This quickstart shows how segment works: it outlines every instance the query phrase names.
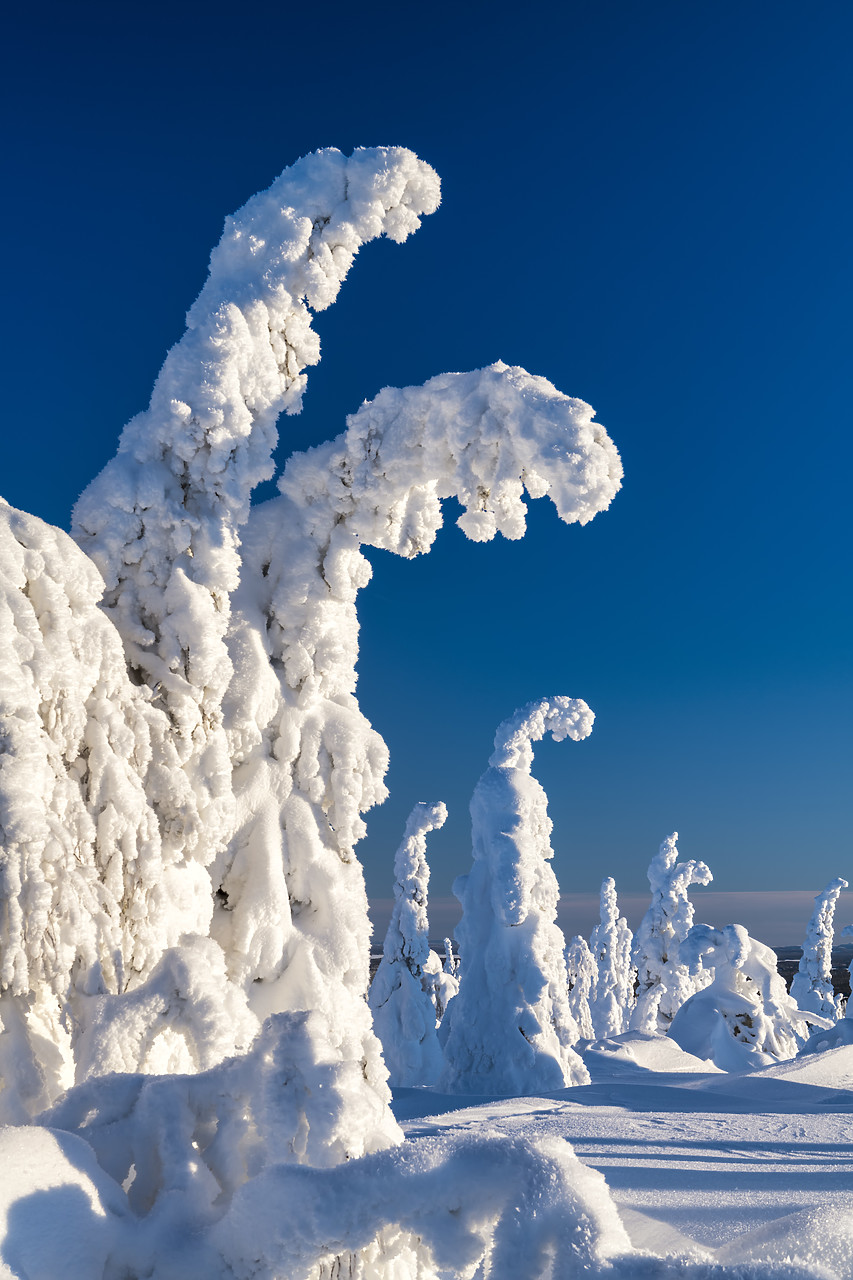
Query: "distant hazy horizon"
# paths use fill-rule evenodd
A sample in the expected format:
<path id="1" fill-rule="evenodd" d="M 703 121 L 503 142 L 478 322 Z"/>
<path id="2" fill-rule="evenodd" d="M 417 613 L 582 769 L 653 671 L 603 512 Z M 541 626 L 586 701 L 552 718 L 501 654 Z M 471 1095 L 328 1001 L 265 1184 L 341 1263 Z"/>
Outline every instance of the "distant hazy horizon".
<path id="1" fill-rule="evenodd" d="M 696 891 L 693 897 L 696 921 L 720 927 L 733 923 L 743 924 L 752 936 L 772 947 L 801 946 L 813 909 L 816 890 L 749 891 Z M 557 920 L 567 939 L 579 933 L 587 938 L 599 918 L 599 895 L 595 893 L 571 893 L 561 895 Z M 452 933 L 461 916 L 461 907 L 455 898 L 449 896 L 429 898 L 430 938 L 439 938 Z M 649 904 L 649 893 L 627 893 L 619 896 L 620 909 L 632 929 L 636 929 Z M 371 898 L 369 903 L 374 943 L 381 943 L 387 928 L 393 900 L 389 898 Z M 836 939 L 840 943 L 842 928 L 853 920 L 853 895 L 842 895 L 838 904 Z"/>

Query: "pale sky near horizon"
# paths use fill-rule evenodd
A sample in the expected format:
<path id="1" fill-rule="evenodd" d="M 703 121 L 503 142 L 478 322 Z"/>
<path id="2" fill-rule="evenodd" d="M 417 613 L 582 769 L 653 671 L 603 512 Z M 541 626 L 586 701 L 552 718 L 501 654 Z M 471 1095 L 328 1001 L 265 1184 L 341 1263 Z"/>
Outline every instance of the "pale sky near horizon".
<path id="1" fill-rule="evenodd" d="M 556 869 L 564 894 L 592 893 L 611 874 L 621 894 L 644 894 L 646 869 L 662 838 L 677 828 L 683 857 L 708 861 L 717 891 L 799 890 L 809 899 L 838 874 L 853 880 L 851 763 L 850 423 L 851 166 L 853 7 L 839 2 L 633 3 L 431 6 L 326 4 L 321 13 L 260 2 L 239 22 L 231 5 L 191 2 L 132 9 L 97 4 L 52 12 L 16 10 L 7 21 L 3 85 L 8 199 L 2 208 L 5 259 L 3 497 L 65 528 L 76 495 L 113 453 L 123 423 L 144 406 L 167 348 L 178 339 L 225 217 L 306 150 L 392 143 L 412 147 L 442 175 L 443 205 L 406 245 L 371 244 L 358 259 L 336 305 L 317 319 L 324 360 L 310 375 L 303 416 L 283 421 L 280 457 L 340 432 L 347 414 L 386 385 L 416 384 L 441 371 L 516 362 L 593 404 L 624 457 L 625 485 L 610 509 L 584 528 L 561 526 L 546 500 L 531 504 L 528 536 L 520 543 L 468 544 L 449 518 L 430 556 L 408 563 L 374 552 L 375 579 L 361 595 L 360 703 L 391 749 L 390 801 L 368 816 L 369 836 L 360 848 L 371 896 L 390 898 L 393 854 L 415 801 L 445 799 L 451 817 L 429 843 L 436 903 L 470 862 L 469 796 L 488 759 L 496 725 L 524 701 L 557 692 L 586 699 L 598 715 L 590 741 L 537 747 L 534 770 L 549 793 Z"/>

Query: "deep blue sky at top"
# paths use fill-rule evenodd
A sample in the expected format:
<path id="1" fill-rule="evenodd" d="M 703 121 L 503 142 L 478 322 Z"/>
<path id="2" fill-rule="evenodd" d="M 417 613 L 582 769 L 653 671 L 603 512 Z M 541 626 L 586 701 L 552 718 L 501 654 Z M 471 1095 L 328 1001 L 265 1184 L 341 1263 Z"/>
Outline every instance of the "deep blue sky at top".
<path id="1" fill-rule="evenodd" d="M 623 454 L 626 485 L 609 510 L 584 529 L 561 526 L 548 502 L 532 504 L 527 539 L 474 546 L 449 522 L 430 556 L 408 563 L 374 552 L 375 579 L 362 595 L 361 705 L 392 748 L 391 799 L 373 815 L 363 852 L 371 894 L 389 895 L 391 858 L 412 802 L 444 798 L 452 817 L 431 844 L 435 893 L 469 865 L 468 797 L 488 757 L 496 724 L 522 702 L 554 691 L 587 698 L 598 718 L 588 743 L 540 746 L 535 769 L 549 793 L 559 878 L 565 890 L 593 890 L 607 873 L 625 890 L 639 890 L 661 837 L 678 827 L 683 855 L 706 858 L 719 888 L 818 888 L 833 875 L 851 876 L 850 330 L 853 7 L 846 0 L 711 2 L 352 5 L 193 3 L 51 6 L 7 19 L 5 44 L 3 434 L 0 492 L 12 502 L 66 528 L 73 499 L 112 454 L 121 426 L 140 408 L 202 282 L 224 218 L 299 156 L 320 146 L 406 144 L 435 166 L 443 180 L 443 206 L 405 246 L 377 242 L 363 251 L 334 308 L 317 318 L 324 360 L 310 375 L 303 416 L 284 420 L 281 455 L 339 433 L 346 414 L 385 385 L 416 384 L 441 371 L 515 362 L 592 403 Z"/>

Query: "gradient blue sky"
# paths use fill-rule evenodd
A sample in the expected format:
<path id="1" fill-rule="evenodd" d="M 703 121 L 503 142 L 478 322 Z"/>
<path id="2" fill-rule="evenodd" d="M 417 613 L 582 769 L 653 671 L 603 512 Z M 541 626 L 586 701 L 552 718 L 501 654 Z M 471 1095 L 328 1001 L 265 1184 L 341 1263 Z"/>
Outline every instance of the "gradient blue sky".
<path id="1" fill-rule="evenodd" d="M 539 747 L 535 769 L 549 792 L 558 876 L 566 893 L 590 893 L 608 873 L 627 894 L 644 890 L 646 865 L 664 835 L 677 827 L 683 855 L 707 859 L 719 890 L 816 890 L 836 874 L 851 876 L 850 316 L 853 9 L 846 0 L 548 4 L 201 5 L 53 5 L 8 19 L 3 60 L 5 111 L 3 451 L 0 490 L 8 500 L 65 527 L 75 496 L 112 453 L 122 424 L 140 408 L 201 284 L 224 217 L 304 152 L 326 145 L 406 144 L 435 166 L 443 180 L 443 206 L 404 247 L 379 242 L 364 250 L 333 309 L 318 318 L 324 361 L 311 373 L 302 417 L 285 420 L 281 456 L 340 431 L 346 414 L 382 388 L 506 359 L 591 402 L 622 452 L 627 477 L 611 509 L 584 529 L 562 527 L 547 503 L 532 504 L 527 539 L 474 546 L 450 522 L 431 555 L 411 563 L 374 553 L 375 580 L 362 595 L 361 705 L 392 748 L 391 799 L 372 815 L 363 853 L 371 895 L 390 895 L 391 858 L 412 802 L 444 798 L 452 816 L 430 845 L 437 896 L 469 865 L 468 801 L 499 721 L 528 699 L 555 692 L 584 697 L 598 714 L 590 741 Z"/>

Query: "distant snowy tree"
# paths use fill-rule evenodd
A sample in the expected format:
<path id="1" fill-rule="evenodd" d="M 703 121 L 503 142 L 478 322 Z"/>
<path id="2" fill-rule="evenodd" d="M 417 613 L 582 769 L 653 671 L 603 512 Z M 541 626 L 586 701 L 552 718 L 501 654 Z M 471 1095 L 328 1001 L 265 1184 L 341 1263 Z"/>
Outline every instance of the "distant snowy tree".
<path id="1" fill-rule="evenodd" d="M 445 958 L 443 968 L 445 973 L 452 976 L 456 976 L 459 969 L 459 958 L 453 954 L 453 946 L 452 941 L 449 937 L 445 937 L 444 942 L 444 948 Z"/>
<path id="2" fill-rule="evenodd" d="M 591 1017 L 596 1037 L 604 1038 L 621 1034 L 626 1030 L 634 1002 L 634 984 L 635 972 L 631 962 L 632 934 L 624 917 L 619 917 L 615 881 L 607 877 L 602 883 L 600 897 L 600 924 L 594 929 L 590 939 L 590 949 L 596 964 L 596 979 L 590 998 Z"/>
<path id="3" fill-rule="evenodd" d="M 456 932 L 466 961 L 461 988 L 445 1015 L 445 1065 L 439 1087 L 452 1092 L 511 1093 L 529 1094 L 587 1081 L 586 1069 L 572 1047 L 580 1034 L 569 1010 L 564 938 L 556 923 L 559 886 L 551 865 L 550 822 L 545 791 L 531 775 L 533 744 L 549 732 L 556 741 L 584 739 L 591 731 L 594 715 L 582 700 L 556 697 L 528 704 L 499 726 L 488 768 L 476 786 L 471 804 L 474 867 L 468 875 L 458 878 L 453 888 L 464 910 Z"/>
<path id="4" fill-rule="evenodd" d="M 403 840 L 395 856 L 394 905 L 384 944 L 383 957 L 370 988 L 369 1005 L 373 1013 L 374 1028 L 383 1046 L 383 1054 L 391 1085 L 410 1086 L 435 1083 L 442 1064 L 442 1056 L 436 1035 L 437 1006 L 436 979 L 441 967 L 437 957 L 430 951 L 428 929 L 428 891 L 429 869 L 426 857 L 426 835 L 444 824 L 447 814 L 446 806 L 441 802 L 433 804 L 417 803 L 408 819 Z"/>
<path id="5" fill-rule="evenodd" d="M 679 946 L 693 925 L 694 909 L 686 893 L 692 884 L 707 885 L 713 878 L 705 862 L 695 860 L 679 863 L 677 846 L 678 832 L 665 839 L 647 871 L 652 894 L 651 903 L 634 937 L 631 959 L 638 972 L 637 1000 L 630 1022 L 630 1028 L 646 1034 L 665 1033 L 677 1011 L 687 998 L 708 984 L 709 975 L 699 967 L 692 974 L 679 955 Z"/>
<path id="6" fill-rule="evenodd" d="M 750 1070 L 794 1057 L 809 1037 L 809 1024 L 830 1027 L 830 1021 L 815 1014 L 807 1015 L 797 1008 L 777 970 L 777 958 L 772 949 L 750 937 L 741 925 L 727 925 L 722 931 L 703 924 L 693 927 L 681 944 L 680 956 L 692 974 L 703 967 L 713 980 L 685 1001 L 674 1017 L 668 1034 L 686 1051 L 727 1071 Z"/>
<path id="7" fill-rule="evenodd" d="M 813 1012 L 834 1020 L 841 1016 L 844 996 L 835 994 L 832 979 L 832 951 L 834 935 L 834 915 L 840 891 L 848 887 L 848 881 L 836 877 L 815 899 L 815 909 L 809 923 L 798 970 L 793 979 L 790 994 L 800 1009 Z"/>
<path id="8" fill-rule="evenodd" d="M 568 1000 L 570 1012 L 578 1027 L 580 1038 L 588 1040 L 594 1039 L 596 1034 L 592 1019 L 591 1008 L 591 1000 L 598 978 L 598 971 L 595 959 L 585 939 L 578 935 L 571 939 L 566 949 Z"/>

